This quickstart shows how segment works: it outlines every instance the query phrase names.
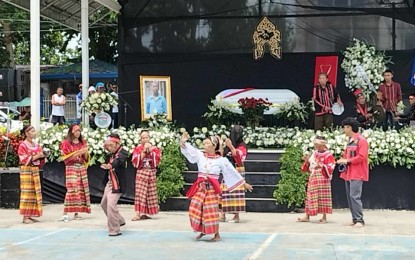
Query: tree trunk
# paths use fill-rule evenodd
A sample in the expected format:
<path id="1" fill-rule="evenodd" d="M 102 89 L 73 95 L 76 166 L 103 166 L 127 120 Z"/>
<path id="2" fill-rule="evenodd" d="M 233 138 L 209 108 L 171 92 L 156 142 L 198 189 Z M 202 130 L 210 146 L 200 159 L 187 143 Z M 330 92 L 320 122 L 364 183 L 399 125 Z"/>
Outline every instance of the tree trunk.
<path id="1" fill-rule="evenodd" d="M 4 33 L 5 35 L 3 39 L 6 49 L 9 54 L 9 58 L 10 62 L 9 65 L 11 68 L 15 68 L 14 54 L 13 49 L 13 38 L 11 30 L 10 25 L 11 24 L 6 21 L 3 21 L 2 24 L 4 29 Z"/>

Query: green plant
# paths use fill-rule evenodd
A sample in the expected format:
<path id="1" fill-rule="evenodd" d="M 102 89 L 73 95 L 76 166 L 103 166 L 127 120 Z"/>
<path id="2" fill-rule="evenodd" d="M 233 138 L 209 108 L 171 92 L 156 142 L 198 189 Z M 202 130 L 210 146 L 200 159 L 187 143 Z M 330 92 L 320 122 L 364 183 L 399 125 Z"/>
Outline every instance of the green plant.
<path id="1" fill-rule="evenodd" d="M 302 161 L 302 152 L 301 148 L 290 146 L 286 148 L 286 149 L 280 160 L 281 164 L 280 175 L 281 173 L 281 178 L 273 195 L 277 202 L 283 204 L 287 204 L 289 208 L 290 206 L 301 207 L 304 203 L 306 195 L 306 186 L 308 175 L 301 171 Z"/>
<path id="2" fill-rule="evenodd" d="M 181 153 L 178 144 L 169 144 L 163 149 L 162 158 L 159 167 L 160 172 L 157 178 L 157 186 L 158 196 L 159 202 L 165 202 L 169 197 L 180 195 L 180 192 L 183 188 L 185 182 L 182 173 L 186 168 L 186 164 L 185 159 Z"/>

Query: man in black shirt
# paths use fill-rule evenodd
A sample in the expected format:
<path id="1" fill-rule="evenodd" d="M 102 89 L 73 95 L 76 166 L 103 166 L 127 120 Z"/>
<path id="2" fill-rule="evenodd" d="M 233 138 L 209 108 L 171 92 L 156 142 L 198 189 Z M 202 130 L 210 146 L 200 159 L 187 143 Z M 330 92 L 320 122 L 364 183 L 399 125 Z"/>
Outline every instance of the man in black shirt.
<path id="1" fill-rule="evenodd" d="M 125 170 L 128 156 L 128 152 L 122 147 L 120 138 L 118 134 L 110 134 L 105 143 L 105 149 L 109 151 L 110 155 L 107 160 L 107 163 L 101 164 L 101 168 L 107 171 L 107 173 L 104 179 L 105 188 L 102 200 L 101 201 L 101 206 L 108 218 L 108 222 L 109 236 L 117 236 L 121 235 L 120 226 L 125 225 L 125 219 L 120 214 L 117 207 L 117 203 L 123 192 L 125 192 L 126 184 L 126 175 Z"/>

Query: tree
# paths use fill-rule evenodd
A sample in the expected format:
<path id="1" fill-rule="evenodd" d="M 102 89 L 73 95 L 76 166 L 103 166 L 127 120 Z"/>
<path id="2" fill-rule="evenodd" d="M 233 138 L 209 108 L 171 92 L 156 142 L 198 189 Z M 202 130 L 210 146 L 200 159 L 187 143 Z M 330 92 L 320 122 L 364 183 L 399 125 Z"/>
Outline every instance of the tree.
<path id="1" fill-rule="evenodd" d="M 0 2 L 0 38 L 2 38 L 0 45 L 0 67 L 15 67 L 16 64 L 30 64 L 30 16 L 29 12 L 20 9 L 4 2 Z M 41 19 L 41 32 L 40 36 L 41 48 L 41 64 L 46 65 L 60 65 L 72 62 L 76 62 L 80 60 L 80 53 L 79 49 L 67 49 L 69 43 L 78 33 L 75 31 L 64 29 L 49 21 Z"/>

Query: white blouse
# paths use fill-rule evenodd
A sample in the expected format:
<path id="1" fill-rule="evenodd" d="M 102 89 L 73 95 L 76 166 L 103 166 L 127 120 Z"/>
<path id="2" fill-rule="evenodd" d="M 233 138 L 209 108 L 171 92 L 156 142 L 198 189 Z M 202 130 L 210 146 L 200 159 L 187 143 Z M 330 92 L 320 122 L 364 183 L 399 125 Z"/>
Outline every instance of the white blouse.
<path id="1" fill-rule="evenodd" d="M 241 175 L 234 167 L 227 158 L 221 156 L 214 158 L 208 158 L 205 154 L 188 143 L 185 143 L 185 148 L 180 147 L 182 153 L 190 163 L 197 163 L 199 173 L 207 175 L 213 175 L 218 177 L 222 173 L 224 181 L 230 192 L 246 182 Z"/>

